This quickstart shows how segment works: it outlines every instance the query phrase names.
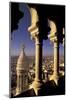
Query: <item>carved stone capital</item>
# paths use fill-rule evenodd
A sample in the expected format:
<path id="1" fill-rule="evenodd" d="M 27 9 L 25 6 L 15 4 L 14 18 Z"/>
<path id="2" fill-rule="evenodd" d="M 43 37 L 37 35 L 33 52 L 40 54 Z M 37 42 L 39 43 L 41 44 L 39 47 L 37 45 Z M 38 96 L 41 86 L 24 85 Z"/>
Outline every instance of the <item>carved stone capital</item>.
<path id="1" fill-rule="evenodd" d="M 48 34 L 48 38 L 51 40 L 49 41 L 56 42 L 58 41 L 58 37 L 54 34 L 50 34 L 49 36 Z"/>
<path id="2" fill-rule="evenodd" d="M 35 25 L 31 25 L 28 29 L 29 33 L 30 32 L 32 40 L 33 38 L 34 40 L 36 36 L 37 37 L 39 34 L 39 30 L 37 26 Z"/>

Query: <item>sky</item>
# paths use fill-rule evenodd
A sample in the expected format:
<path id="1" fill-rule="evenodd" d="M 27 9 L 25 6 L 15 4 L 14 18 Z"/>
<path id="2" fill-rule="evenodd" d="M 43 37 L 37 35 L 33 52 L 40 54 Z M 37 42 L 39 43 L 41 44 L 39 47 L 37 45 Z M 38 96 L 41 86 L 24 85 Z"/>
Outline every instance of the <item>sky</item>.
<path id="1" fill-rule="evenodd" d="M 29 32 L 28 33 L 28 28 L 31 24 L 31 18 L 30 13 L 28 9 L 26 4 L 21 3 L 19 4 L 20 10 L 24 13 L 24 17 L 20 19 L 19 23 L 18 24 L 19 28 L 18 26 L 18 29 L 13 31 L 11 43 L 11 55 L 16 55 L 20 54 L 21 48 L 22 50 L 22 45 L 24 44 L 25 45 L 25 49 L 26 55 L 30 56 L 29 55 L 31 56 L 35 54 L 35 44 L 34 40 L 31 39 L 31 36 Z M 53 55 L 53 43 L 48 39 L 49 40 L 44 40 L 43 43 L 43 54 L 44 56 L 49 55 Z M 59 48 L 60 46 L 59 51 L 60 55 L 64 55 L 64 48 L 60 43 L 60 45 Z"/>

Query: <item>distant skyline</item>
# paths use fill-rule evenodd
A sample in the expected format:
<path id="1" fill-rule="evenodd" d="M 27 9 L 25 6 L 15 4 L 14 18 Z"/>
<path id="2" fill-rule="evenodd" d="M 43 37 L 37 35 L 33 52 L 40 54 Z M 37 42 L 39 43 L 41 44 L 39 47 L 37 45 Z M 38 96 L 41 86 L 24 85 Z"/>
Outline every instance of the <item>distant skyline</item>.
<path id="1" fill-rule="evenodd" d="M 25 49 L 26 55 L 29 55 L 27 56 L 31 55 L 35 55 L 35 44 L 34 40 L 31 40 L 31 36 L 29 32 L 28 33 L 28 28 L 31 24 L 31 17 L 28 9 L 26 4 L 22 3 L 19 3 L 20 9 L 24 14 L 24 17 L 21 19 L 20 20 L 18 26 L 19 26 L 18 30 L 13 31 L 11 43 L 11 55 L 19 55 L 21 49 L 23 44 L 25 44 Z M 43 56 L 48 55 L 53 55 L 53 43 L 49 40 L 44 40 L 43 43 Z M 64 48 L 60 43 L 60 45 L 59 48 L 60 46 L 59 51 L 60 55 L 64 55 Z"/>

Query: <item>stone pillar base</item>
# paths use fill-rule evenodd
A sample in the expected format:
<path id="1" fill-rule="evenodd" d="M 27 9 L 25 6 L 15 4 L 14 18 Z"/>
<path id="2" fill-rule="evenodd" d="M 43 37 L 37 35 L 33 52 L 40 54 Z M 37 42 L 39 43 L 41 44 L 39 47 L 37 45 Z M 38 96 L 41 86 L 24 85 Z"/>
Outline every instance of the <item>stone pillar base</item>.
<path id="1" fill-rule="evenodd" d="M 16 90 L 16 94 L 14 95 L 17 95 L 21 93 L 18 87 Z"/>
<path id="2" fill-rule="evenodd" d="M 54 81 L 56 84 L 57 86 L 58 84 L 59 77 L 54 75 L 53 74 L 50 78 L 50 80 L 54 80 Z"/>
<path id="3" fill-rule="evenodd" d="M 35 92 L 35 93 L 37 96 L 40 95 L 42 87 L 44 84 L 45 83 L 39 80 L 37 81 L 35 80 L 30 87 L 30 89 L 33 88 Z"/>

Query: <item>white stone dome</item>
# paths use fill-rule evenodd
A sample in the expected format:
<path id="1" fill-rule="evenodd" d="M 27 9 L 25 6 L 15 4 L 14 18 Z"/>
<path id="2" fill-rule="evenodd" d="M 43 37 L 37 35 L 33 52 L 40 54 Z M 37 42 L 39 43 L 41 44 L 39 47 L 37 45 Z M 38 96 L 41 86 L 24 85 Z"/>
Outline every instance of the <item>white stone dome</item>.
<path id="1" fill-rule="evenodd" d="M 29 68 L 28 69 L 29 66 L 28 59 L 26 55 L 25 56 L 24 48 L 23 48 L 19 56 L 17 63 L 17 69 L 20 70 L 28 70 Z"/>

